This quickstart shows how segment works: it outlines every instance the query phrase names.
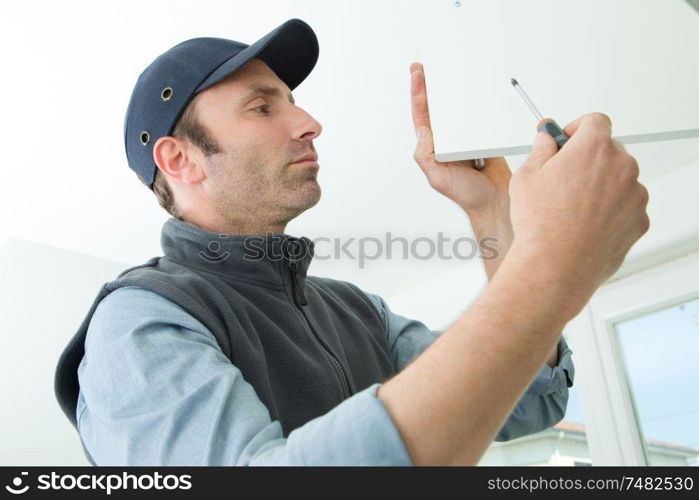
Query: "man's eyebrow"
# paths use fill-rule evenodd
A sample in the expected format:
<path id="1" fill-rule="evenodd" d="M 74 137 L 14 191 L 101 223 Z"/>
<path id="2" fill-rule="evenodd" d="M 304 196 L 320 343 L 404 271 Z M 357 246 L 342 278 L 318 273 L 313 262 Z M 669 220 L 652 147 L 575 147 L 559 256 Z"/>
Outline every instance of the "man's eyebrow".
<path id="1" fill-rule="evenodd" d="M 281 96 L 282 92 L 279 88 L 259 83 L 255 83 L 248 86 L 244 91 L 240 99 L 241 106 L 248 103 L 252 98 L 259 94 L 270 96 Z M 290 91 L 287 95 L 290 102 L 295 104 L 295 99 Z"/>

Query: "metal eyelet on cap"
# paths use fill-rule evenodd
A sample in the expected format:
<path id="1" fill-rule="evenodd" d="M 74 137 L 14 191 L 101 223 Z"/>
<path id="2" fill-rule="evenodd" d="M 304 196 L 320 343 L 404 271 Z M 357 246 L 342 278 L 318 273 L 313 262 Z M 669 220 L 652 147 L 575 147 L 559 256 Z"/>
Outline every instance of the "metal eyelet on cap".
<path id="1" fill-rule="evenodd" d="M 142 131 L 140 135 L 140 140 L 142 144 L 144 146 L 148 144 L 150 140 L 150 135 L 148 131 Z"/>
<path id="2" fill-rule="evenodd" d="M 169 101 L 172 97 L 174 92 L 172 88 L 170 87 L 166 87 L 162 90 L 161 95 L 161 97 L 163 101 Z"/>

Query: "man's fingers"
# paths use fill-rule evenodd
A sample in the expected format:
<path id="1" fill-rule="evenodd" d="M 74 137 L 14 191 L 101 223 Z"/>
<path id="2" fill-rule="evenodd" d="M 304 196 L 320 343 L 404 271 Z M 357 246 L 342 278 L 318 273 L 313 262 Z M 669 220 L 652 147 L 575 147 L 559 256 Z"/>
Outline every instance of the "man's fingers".
<path id="1" fill-rule="evenodd" d="M 417 137 L 417 142 L 414 155 L 414 159 L 419 162 L 430 163 L 434 161 L 434 144 L 432 137 L 431 130 L 427 127 L 418 127 L 416 131 Z"/>
<path id="2" fill-rule="evenodd" d="M 627 152 L 626 148 L 624 144 L 616 140 L 612 140 L 612 141 L 618 149 L 620 149 L 624 151 L 625 152 Z"/>
<path id="3" fill-rule="evenodd" d="M 594 112 L 579 117 L 575 120 L 567 125 L 563 130 L 571 139 L 571 143 L 590 138 L 594 140 L 600 140 L 609 141 L 611 137 L 611 120 L 606 114 Z M 527 159 L 522 166 L 529 168 L 536 168 L 540 167 L 559 151 L 554 139 L 547 133 L 543 132 L 539 132 L 535 138 L 532 151 Z M 621 150 L 625 150 L 622 144 L 612 140 L 616 147 Z"/>
<path id="4" fill-rule="evenodd" d="M 538 132 L 533 142 L 533 148 L 530 154 L 521 167 L 530 168 L 539 168 L 550 158 L 557 153 L 558 149 L 556 142 L 548 133 Z"/>
<path id="5" fill-rule="evenodd" d="M 570 123 L 563 128 L 564 132 L 571 138 L 581 127 L 585 128 L 590 127 L 607 134 L 611 137 L 612 123 L 608 115 L 597 112 L 593 112 L 581 116 Z"/>
<path id="6" fill-rule="evenodd" d="M 421 127 L 426 127 L 430 128 L 429 112 L 428 107 L 424 74 L 422 70 L 422 65 L 414 62 L 411 66 L 411 107 L 414 126 L 416 131 Z"/>
<path id="7" fill-rule="evenodd" d="M 424 79 L 424 75 L 421 70 L 417 70 L 411 73 L 411 92 L 412 114 L 413 121 L 416 129 L 423 126 L 430 127 L 428 106 L 426 92 L 426 87 Z"/>

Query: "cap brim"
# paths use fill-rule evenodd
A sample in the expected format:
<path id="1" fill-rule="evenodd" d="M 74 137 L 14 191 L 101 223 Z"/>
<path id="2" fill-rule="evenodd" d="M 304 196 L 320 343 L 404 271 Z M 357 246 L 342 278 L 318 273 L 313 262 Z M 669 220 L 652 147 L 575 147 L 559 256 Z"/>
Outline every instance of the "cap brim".
<path id="1" fill-rule="evenodd" d="M 319 55 L 319 46 L 317 38 L 311 27 L 302 20 L 295 18 L 287 21 L 245 49 L 223 63 L 206 78 L 194 92 L 198 93 L 214 85 L 227 77 L 253 58 L 258 58 L 264 61 L 291 90 L 297 87 L 310 73 L 315 66 Z"/>

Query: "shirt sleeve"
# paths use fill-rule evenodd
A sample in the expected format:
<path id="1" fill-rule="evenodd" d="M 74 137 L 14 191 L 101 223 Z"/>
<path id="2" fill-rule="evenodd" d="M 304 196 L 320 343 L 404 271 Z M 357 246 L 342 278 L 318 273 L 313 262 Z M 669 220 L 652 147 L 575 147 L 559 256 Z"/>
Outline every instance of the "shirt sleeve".
<path id="1" fill-rule="evenodd" d="M 382 401 L 376 397 L 379 382 L 345 400 L 329 412 L 292 431 L 284 439 L 280 423 L 271 419 L 268 410 L 239 370 L 223 353 L 213 335 L 198 321 L 174 303 L 154 292 L 134 286 L 117 289 L 100 302 L 90 323 L 85 343 L 85 355 L 79 367 L 78 430 L 86 448 L 98 466 L 243 465 L 412 465 L 403 442 Z"/>
<path id="2" fill-rule="evenodd" d="M 506 441 L 544 430 L 551 427 L 563 419 L 566 411 L 569 394 L 568 389 L 573 386 L 574 376 L 574 367 L 572 359 L 572 351 L 562 335 L 557 345 L 558 363 L 554 368 L 545 364 L 525 392 L 496 436 L 494 441 Z M 443 332 L 431 330 L 422 322 L 393 313 L 381 296 L 365 292 L 377 308 L 383 318 L 391 354 L 396 370 L 401 371 L 436 339 Z"/>

